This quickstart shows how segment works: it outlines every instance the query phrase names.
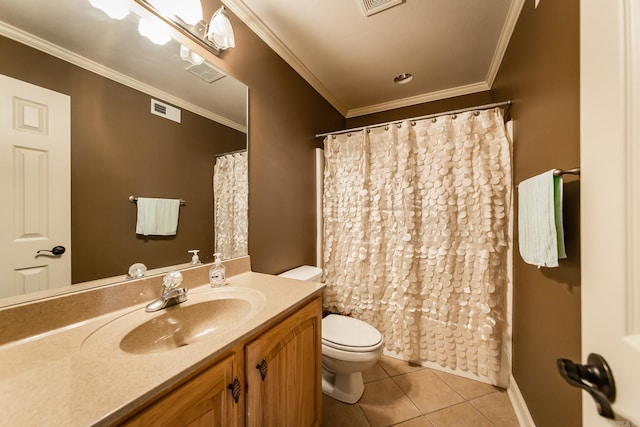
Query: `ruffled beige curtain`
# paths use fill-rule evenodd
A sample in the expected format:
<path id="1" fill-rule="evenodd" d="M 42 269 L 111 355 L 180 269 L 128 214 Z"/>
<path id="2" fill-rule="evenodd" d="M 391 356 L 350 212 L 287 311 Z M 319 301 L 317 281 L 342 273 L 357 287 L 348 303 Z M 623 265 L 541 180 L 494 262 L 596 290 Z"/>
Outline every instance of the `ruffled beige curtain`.
<path id="1" fill-rule="evenodd" d="M 510 148 L 506 133 L 501 109 L 492 109 L 374 128 L 356 133 L 330 136 L 325 139 L 325 161 L 323 206 L 324 228 L 324 278 L 327 286 L 324 295 L 325 308 L 362 319 L 379 329 L 384 336 L 386 348 L 412 361 L 428 361 L 480 375 L 495 383 L 499 372 L 507 270 L 508 225 L 511 185 Z"/>
<path id="2" fill-rule="evenodd" d="M 222 259 L 234 258 L 248 254 L 248 154 L 245 152 L 229 154 L 217 158 L 214 167 L 214 190 L 215 250 L 222 254 Z"/>

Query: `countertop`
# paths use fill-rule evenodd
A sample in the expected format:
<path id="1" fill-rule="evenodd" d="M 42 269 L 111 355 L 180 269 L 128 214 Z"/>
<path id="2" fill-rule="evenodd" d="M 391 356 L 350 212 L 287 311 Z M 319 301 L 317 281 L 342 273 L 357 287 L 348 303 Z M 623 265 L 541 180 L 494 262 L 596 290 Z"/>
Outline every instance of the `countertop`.
<path id="1" fill-rule="evenodd" d="M 110 343 L 106 335 L 98 352 L 93 344 L 89 350 L 85 342 L 89 336 L 101 327 L 115 321 L 122 322 L 122 317 L 136 311 L 143 312 L 145 303 L 121 309 L 34 336 L 0 346 L 0 415 L 3 425 L 19 426 L 36 425 L 76 426 L 107 425 L 125 415 L 214 360 L 234 346 L 259 331 L 264 324 L 299 305 L 322 291 L 323 285 L 252 272 L 246 272 L 229 278 L 223 290 L 238 287 L 257 290 L 265 296 L 262 308 L 252 317 L 223 332 L 216 333 L 214 340 L 204 340 L 168 351 L 144 354 L 124 353 L 115 341 Z M 196 298 L 199 293 L 213 291 L 208 284 L 198 286 L 188 285 L 190 297 Z"/>

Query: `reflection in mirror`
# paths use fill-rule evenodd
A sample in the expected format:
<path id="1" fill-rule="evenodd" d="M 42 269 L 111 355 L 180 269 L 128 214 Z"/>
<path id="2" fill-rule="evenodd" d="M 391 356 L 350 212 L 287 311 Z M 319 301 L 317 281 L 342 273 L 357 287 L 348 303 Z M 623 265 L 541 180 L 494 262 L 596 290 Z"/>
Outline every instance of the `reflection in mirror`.
<path id="1" fill-rule="evenodd" d="M 45 213 L 69 211 L 67 237 L 48 237 L 63 227 L 42 228 L 41 224 L 18 235 L 10 220 L 19 209 L 15 203 L 9 203 L 0 210 L 2 225 L 1 245 L 18 240 L 40 245 L 24 251 L 31 264 L 1 265 L 0 306 L 50 295 L 47 288 L 56 288 L 55 293 L 72 291 L 92 284 L 75 285 L 84 282 L 103 284 L 124 279 L 131 265 L 138 262 L 144 263 L 151 273 L 176 265 L 188 265 L 192 255 L 187 251 L 199 248 L 202 262 L 211 262 L 214 251 L 222 249 L 224 259 L 239 255 L 237 248 L 217 249 L 214 228 L 232 222 L 234 232 L 226 228 L 220 233 L 246 249 L 247 212 L 234 199 L 215 201 L 221 206 L 234 205 L 237 220 L 214 212 L 214 166 L 225 153 L 234 153 L 247 150 L 247 87 L 208 62 L 212 56 L 173 30 L 173 39 L 163 46 L 156 45 L 138 34 L 138 14 L 150 13 L 132 1 L 131 6 L 135 11 L 121 20 L 112 19 L 85 0 L 29 0 L 3 0 L 0 4 L 0 73 L 9 79 L 52 91 L 68 99 L 69 114 L 66 122 L 69 143 L 67 172 L 46 173 L 32 167 L 43 184 L 67 175 L 66 195 L 57 193 L 41 195 L 38 204 Z M 137 207 L 128 196 L 179 199 L 186 201 L 180 208 L 176 235 L 146 236 L 136 234 Z M 9 115 L 5 106 L 17 99 L 29 99 L 19 86 L 8 90 L 2 85 L 2 115 Z M 48 105 L 44 102 L 27 104 L 21 110 L 24 124 L 31 125 L 43 117 L 33 105 Z M 46 280 L 52 264 L 70 264 L 66 280 Z M 180 58 L 181 43 L 202 55 L 205 61 L 198 65 Z M 48 249 L 65 245 L 65 254 L 34 257 L 37 250 Z M 14 181 L 14 166 L 9 164 L 0 180 Z M 17 201 L 11 195 L 15 188 L 3 186 L 2 199 Z M 20 188 L 28 201 L 35 190 L 22 184 Z M 29 165 L 32 148 L 26 143 L 18 144 L 31 150 L 22 165 Z M 14 149 L 1 147 L 3 158 Z M 20 252 L 5 246 L 1 253 Z M 236 180 L 246 186 L 246 164 L 245 176 Z M 44 167 L 55 171 L 55 164 Z M 234 179 L 224 179 L 230 185 Z"/>

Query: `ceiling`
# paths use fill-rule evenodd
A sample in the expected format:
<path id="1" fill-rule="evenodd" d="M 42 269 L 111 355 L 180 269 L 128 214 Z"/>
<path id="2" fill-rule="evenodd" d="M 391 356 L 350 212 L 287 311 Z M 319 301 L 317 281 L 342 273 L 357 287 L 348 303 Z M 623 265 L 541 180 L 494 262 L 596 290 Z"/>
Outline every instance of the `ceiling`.
<path id="1" fill-rule="evenodd" d="M 525 0 L 403 0 L 396 5 L 368 17 L 364 12 L 363 2 L 374 5 L 398 2 L 390 0 L 222 0 L 224 4 L 256 33 L 338 110 L 348 118 L 425 102 L 483 91 L 490 89 Z M 397 84 L 392 81 L 399 73 L 411 73 L 415 77 L 409 84 Z"/>

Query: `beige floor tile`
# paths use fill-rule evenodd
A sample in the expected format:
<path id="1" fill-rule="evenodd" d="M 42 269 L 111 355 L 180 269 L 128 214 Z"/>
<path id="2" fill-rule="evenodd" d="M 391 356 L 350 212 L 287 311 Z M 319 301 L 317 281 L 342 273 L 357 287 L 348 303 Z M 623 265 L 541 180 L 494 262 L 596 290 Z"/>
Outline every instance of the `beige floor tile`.
<path id="1" fill-rule="evenodd" d="M 434 427 L 492 427 L 494 424 L 471 405 L 465 402 L 425 415 L 430 420 Z"/>
<path id="2" fill-rule="evenodd" d="M 417 365 L 391 357 L 383 355 L 378 363 L 385 370 L 389 376 L 394 376 L 417 371 L 421 370 L 426 368 L 419 365 Z"/>
<path id="3" fill-rule="evenodd" d="M 420 371 L 393 377 L 394 380 L 420 410 L 423 415 L 458 403 L 462 402 L 464 399 L 429 369 L 424 369 Z"/>
<path id="4" fill-rule="evenodd" d="M 323 418 L 322 427 L 369 427 L 370 425 L 366 419 L 363 412 L 358 405 L 352 405 L 341 402 L 325 395 L 323 395 Z"/>
<path id="5" fill-rule="evenodd" d="M 397 424 L 393 425 L 393 427 L 434 427 L 432 423 L 424 416 L 422 416 Z"/>
<path id="6" fill-rule="evenodd" d="M 386 372 L 378 362 L 374 366 L 362 372 L 364 383 L 366 383 L 382 379 L 388 378 L 388 374 Z"/>
<path id="7" fill-rule="evenodd" d="M 441 379 L 451 387 L 466 400 L 475 398 L 498 391 L 499 389 L 489 384 L 440 371 L 434 370 L 433 372 Z"/>
<path id="8" fill-rule="evenodd" d="M 364 394 L 358 403 L 372 427 L 387 426 L 411 419 L 421 415 L 418 409 L 391 378 L 381 380 L 372 382 L 366 384 Z"/>
<path id="9" fill-rule="evenodd" d="M 493 422 L 496 426 L 503 427 L 511 427 L 519 425 L 514 411 L 506 392 L 500 391 L 475 399 L 469 401 L 474 407 Z"/>

